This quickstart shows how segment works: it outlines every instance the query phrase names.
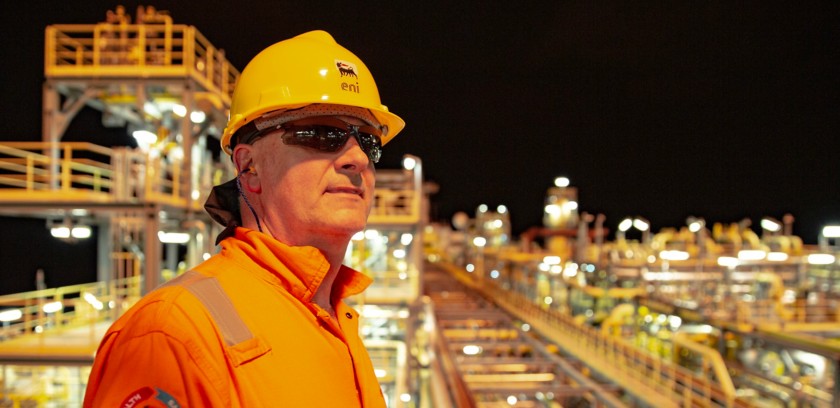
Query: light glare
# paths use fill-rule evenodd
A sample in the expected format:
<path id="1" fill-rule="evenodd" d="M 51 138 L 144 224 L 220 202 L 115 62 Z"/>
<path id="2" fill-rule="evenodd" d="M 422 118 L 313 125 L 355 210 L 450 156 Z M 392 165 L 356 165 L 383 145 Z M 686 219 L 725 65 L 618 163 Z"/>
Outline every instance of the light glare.
<path id="1" fill-rule="evenodd" d="M 814 265 L 824 265 L 833 264 L 836 259 L 834 255 L 822 253 L 817 253 L 813 254 L 809 254 L 807 258 L 807 263 Z"/>
<path id="2" fill-rule="evenodd" d="M 0 321 L 5 322 L 9 322 L 20 319 L 22 316 L 22 311 L 19 309 L 10 309 L 12 310 L 7 310 L 0 312 Z"/>

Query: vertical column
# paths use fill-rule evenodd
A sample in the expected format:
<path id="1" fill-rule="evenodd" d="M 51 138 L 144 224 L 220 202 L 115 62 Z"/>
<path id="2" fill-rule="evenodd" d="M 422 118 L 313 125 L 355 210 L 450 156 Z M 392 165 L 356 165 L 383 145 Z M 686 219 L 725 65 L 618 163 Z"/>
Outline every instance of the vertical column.
<path id="1" fill-rule="evenodd" d="M 111 222 L 110 217 L 99 223 L 97 235 L 97 280 L 100 282 L 109 282 L 116 278 L 112 276 L 114 271 L 113 264 L 112 255 L 114 247 L 112 240 L 111 227 Z"/>
<path id="2" fill-rule="evenodd" d="M 160 284 L 161 244 L 156 233 L 160 230 L 159 208 L 155 206 L 146 207 L 146 217 L 144 237 L 144 261 L 145 265 L 144 270 L 144 294 L 150 292 Z"/>
<path id="3" fill-rule="evenodd" d="M 193 87 L 189 79 L 185 86 L 181 101 L 186 108 L 186 114 L 182 120 L 181 131 L 182 140 L 181 140 L 184 156 L 181 175 L 182 181 L 182 189 L 177 196 L 186 199 L 187 207 L 188 212 L 193 206 L 193 201 L 192 192 L 195 187 L 193 180 L 193 170 L 192 166 L 193 160 L 193 128 L 190 116 L 194 108 L 194 102 Z"/>
<path id="4" fill-rule="evenodd" d="M 51 81 L 47 81 L 43 86 L 42 127 L 42 140 L 47 143 L 43 154 L 49 158 L 48 169 L 48 183 L 51 190 L 57 190 L 59 185 L 59 154 L 58 143 L 61 136 L 57 130 L 57 122 L 60 108 L 59 103 L 59 95 Z"/>

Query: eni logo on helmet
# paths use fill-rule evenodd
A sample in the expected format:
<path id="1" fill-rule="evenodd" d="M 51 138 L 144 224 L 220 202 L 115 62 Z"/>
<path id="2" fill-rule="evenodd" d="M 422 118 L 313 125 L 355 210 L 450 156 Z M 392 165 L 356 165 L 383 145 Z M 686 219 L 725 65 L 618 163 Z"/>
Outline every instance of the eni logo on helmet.
<path id="1" fill-rule="evenodd" d="M 348 62 L 339 60 L 335 60 L 337 68 L 339 72 L 341 77 L 346 77 L 344 76 L 350 77 L 357 78 L 356 69 L 355 64 Z"/>
<path id="2" fill-rule="evenodd" d="M 335 60 L 337 69 L 339 73 L 341 78 L 352 80 L 357 80 L 358 78 L 356 71 L 356 65 L 350 62 L 339 60 Z M 360 89 L 358 82 L 353 83 L 341 82 L 341 90 L 350 92 L 359 93 Z"/>

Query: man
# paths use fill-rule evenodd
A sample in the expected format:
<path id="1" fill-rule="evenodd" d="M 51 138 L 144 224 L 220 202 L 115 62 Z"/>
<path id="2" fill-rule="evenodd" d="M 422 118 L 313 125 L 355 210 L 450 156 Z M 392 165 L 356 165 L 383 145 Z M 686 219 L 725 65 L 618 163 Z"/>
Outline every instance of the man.
<path id="1" fill-rule="evenodd" d="M 88 385 L 84 406 L 297 407 L 382 407 L 386 406 L 369 358 L 358 335 L 358 314 L 341 299 L 363 291 L 371 279 L 341 264 L 351 236 L 364 228 L 374 194 L 374 164 L 379 158 L 382 146 L 404 128 L 404 122 L 381 104 L 375 83 L 365 65 L 324 31 L 313 31 L 273 45 L 256 56 L 244 69 L 234 91 L 230 119 L 222 137 L 223 150 L 231 155 L 238 174 L 235 179 L 215 188 L 205 207 L 226 228 L 219 237 L 222 252 L 146 296 L 111 327 L 99 348 Z"/>

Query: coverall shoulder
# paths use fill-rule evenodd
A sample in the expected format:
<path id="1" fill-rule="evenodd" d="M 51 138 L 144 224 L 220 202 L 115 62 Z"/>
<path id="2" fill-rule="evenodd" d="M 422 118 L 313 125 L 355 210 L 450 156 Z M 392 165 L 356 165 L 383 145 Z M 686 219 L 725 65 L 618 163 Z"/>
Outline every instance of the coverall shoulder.
<path id="1" fill-rule="evenodd" d="M 337 320 L 311 300 L 329 269 L 329 264 L 321 252 L 314 247 L 289 247 L 262 233 L 238 227 L 235 234 L 221 242 L 221 251 L 191 271 L 148 294 L 112 325 L 99 347 L 89 380 L 84 407 L 149 406 L 186 407 L 385 407 L 384 399 L 369 356 L 359 335 L 358 313 L 344 302 L 343 298 L 362 292 L 371 282 L 370 278 L 345 266 L 341 267 L 332 289 L 332 301 Z M 222 288 L 215 296 L 205 296 L 194 288 L 201 285 Z"/>

